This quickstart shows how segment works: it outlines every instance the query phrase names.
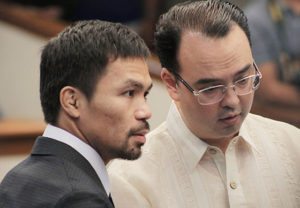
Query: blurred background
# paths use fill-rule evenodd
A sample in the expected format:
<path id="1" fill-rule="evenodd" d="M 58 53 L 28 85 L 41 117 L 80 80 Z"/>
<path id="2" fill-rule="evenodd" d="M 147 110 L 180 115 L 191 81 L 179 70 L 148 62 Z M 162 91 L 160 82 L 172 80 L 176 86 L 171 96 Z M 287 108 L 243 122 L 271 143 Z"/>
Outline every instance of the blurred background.
<path id="1" fill-rule="evenodd" d="M 0 181 L 9 169 L 15 165 L 29 154 L 35 138 L 42 133 L 45 126 L 39 100 L 39 66 L 41 49 L 45 43 L 72 22 L 77 20 L 98 19 L 116 22 L 120 22 L 129 26 L 139 33 L 152 51 L 153 55 L 148 62 L 154 85 L 148 100 L 153 115 L 150 121 L 151 129 L 157 127 L 165 118 L 171 101 L 162 82 L 159 77 L 160 71 L 160 66 L 153 49 L 153 34 L 156 22 L 160 14 L 167 11 L 173 4 L 184 1 L 176 0 L 66 0 L 62 1 L 56 0 L 0 0 Z M 257 103 L 252 110 L 256 113 L 291 123 L 300 127 L 300 105 L 287 114 L 284 110 L 272 109 L 273 103 L 261 104 Z M 266 0 L 237 0 L 231 1 L 244 9 L 257 2 Z M 279 108 L 286 109 L 284 106 Z"/>

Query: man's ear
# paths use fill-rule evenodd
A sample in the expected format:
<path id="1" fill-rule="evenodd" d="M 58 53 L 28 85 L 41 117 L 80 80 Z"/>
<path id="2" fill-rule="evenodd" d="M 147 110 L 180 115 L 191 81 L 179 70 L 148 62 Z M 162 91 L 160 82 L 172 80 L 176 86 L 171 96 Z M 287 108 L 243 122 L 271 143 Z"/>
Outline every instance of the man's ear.
<path id="1" fill-rule="evenodd" d="M 79 104 L 80 92 L 75 88 L 70 86 L 66 86 L 60 90 L 60 102 L 62 110 L 71 117 L 76 118 L 78 118 L 80 114 L 79 108 Z"/>
<path id="2" fill-rule="evenodd" d="M 178 92 L 179 94 L 178 90 L 175 76 L 165 68 L 162 68 L 161 73 L 161 78 L 165 85 L 166 85 L 167 89 L 168 92 L 171 98 L 176 101 L 179 99 Z"/>

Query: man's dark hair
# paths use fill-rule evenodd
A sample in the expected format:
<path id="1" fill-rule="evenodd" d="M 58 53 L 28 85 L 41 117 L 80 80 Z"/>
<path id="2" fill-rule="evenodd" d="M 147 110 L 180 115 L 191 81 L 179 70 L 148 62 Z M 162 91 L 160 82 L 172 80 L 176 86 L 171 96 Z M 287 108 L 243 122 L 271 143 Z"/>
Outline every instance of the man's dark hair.
<path id="1" fill-rule="evenodd" d="M 220 0 L 200 0 L 200 1 L 180 3 L 174 6 L 165 14 L 161 15 L 158 23 L 156 27 L 155 38 L 155 43 L 157 55 L 158 55 L 162 66 L 173 72 L 178 72 L 180 68 L 177 58 L 181 37 L 183 31 L 191 31 L 200 32 L 208 37 L 217 38 L 225 37 L 229 32 L 232 26 L 236 24 L 244 31 L 251 46 L 250 34 L 247 19 L 242 10 L 238 7 L 229 2 Z"/>
<path id="2" fill-rule="evenodd" d="M 60 102 L 59 98 L 60 90 L 65 86 L 72 86 L 78 89 L 90 100 L 93 95 L 95 86 L 98 80 L 105 72 L 107 64 L 112 60 L 119 58 L 127 58 L 136 57 L 147 58 L 150 54 L 149 50 L 142 39 L 134 32 L 126 26 L 118 23 L 114 23 L 97 20 L 91 20 L 89 21 L 82 21 L 76 22 L 69 26 L 56 37 L 50 40 L 48 44 L 43 49 L 41 57 L 40 70 L 40 96 L 45 122 L 52 124 L 56 124 L 58 115 L 60 108 Z"/>

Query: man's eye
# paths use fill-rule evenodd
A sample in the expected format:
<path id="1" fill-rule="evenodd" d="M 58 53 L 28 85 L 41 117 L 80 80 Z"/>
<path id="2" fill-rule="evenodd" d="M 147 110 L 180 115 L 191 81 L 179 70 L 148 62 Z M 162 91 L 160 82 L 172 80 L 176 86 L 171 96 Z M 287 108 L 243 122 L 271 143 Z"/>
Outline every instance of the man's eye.
<path id="1" fill-rule="evenodd" d="M 144 97 L 147 101 L 147 96 L 149 95 L 149 91 L 147 91 L 144 93 Z"/>
<path id="2" fill-rule="evenodd" d="M 201 92 L 207 94 L 212 94 L 217 92 L 221 89 L 219 88 L 208 88 L 206 89 L 205 89 Z"/>
<path id="3" fill-rule="evenodd" d="M 125 96 L 132 97 L 134 96 L 135 92 L 134 90 L 128 90 L 130 91 L 126 91 L 124 94 Z"/>
<path id="4" fill-rule="evenodd" d="M 214 86 L 206 88 L 200 91 L 201 94 L 208 97 L 212 97 L 219 96 L 221 94 L 222 94 L 224 87 L 225 86 L 219 85 L 218 86 Z"/>
<path id="5" fill-rule="evenodd" d="M 241 79 L 236 82 L 236 85 L 244 85 L 248 84 L 248 83 L 252 77 L 250 78 L 251 77 L 246 77 L 242 79 Z"/>

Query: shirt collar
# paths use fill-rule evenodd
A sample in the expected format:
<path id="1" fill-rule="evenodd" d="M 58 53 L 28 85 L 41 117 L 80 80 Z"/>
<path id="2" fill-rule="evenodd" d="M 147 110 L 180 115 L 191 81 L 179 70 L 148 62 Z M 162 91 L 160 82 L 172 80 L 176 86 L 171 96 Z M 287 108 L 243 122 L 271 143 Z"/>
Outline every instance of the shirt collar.
<path id="1" fill-rule="evenodd" d="M 247 125 L 248 122 L 246 121 L 248 120 L 250 115 L 252 114 L 250 113 L 249 112 L 243 123 L 240 130 L 239 135 L 244 140 L 253 148 L 257 151 L 258 151 L 257 145 L 255 144 L 251 138 L 250 134 L 249 133 L 249 127 Z M 253 132 L 253 129 L 252 130 Z"/>
<path id="2" fill-rule="evenodd" d="M 109 183 L 107 170 L 105 165 L 102 159 L 98 153 L 90 146 L 78 138 L 66 131 L 62 129 L 49 124 L 48 124 L 43 134 L 44 137 L 47 137 L 61 142 L 66 144 L 70 146 L 83 156 L 91 165 L 97 174 L 101 181 L 107 194 L 109 195 L 110 191 L 110 187 Z"/>
<path id="3" fill-rule="evenodd" d="M 171 136 L 182 150 L 183 156 L 184 158 L 188 158 L 186 162 L 190 170 L 194 169 L 202 158 L 210 145 L 209 145 L 203 141 L 198 137 L 191 132 L 182 119 L 180 114 L 174 102 L 172 102 L 170 109 L 168 113 L 166 121 L 167 127 Z M 256 150 L 257 150 L 255 144 L 252 140 L 247 129 L 246 121 L 247 117 L 246 118 L 240 130 L 239 138 L 244 140 L 248 144 Z"/>
<path id="4" fill-rule="evenodd" d="M 184 158 L 188 158 L 188 159 L 184 161 L 186 162 L 190 170 L 194 169 L 197 165 L 198 163 L 205 153 L 208 147 L 208 145 L 192 133 L 185 124 L 181 117 L 179 112 L 174 102 L 172 102 L 166 121 L 167 127 L 171 136 L 182 150 L 183 156 Z"/>

